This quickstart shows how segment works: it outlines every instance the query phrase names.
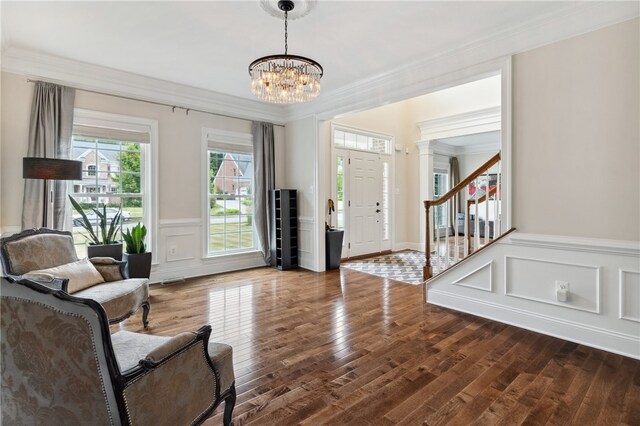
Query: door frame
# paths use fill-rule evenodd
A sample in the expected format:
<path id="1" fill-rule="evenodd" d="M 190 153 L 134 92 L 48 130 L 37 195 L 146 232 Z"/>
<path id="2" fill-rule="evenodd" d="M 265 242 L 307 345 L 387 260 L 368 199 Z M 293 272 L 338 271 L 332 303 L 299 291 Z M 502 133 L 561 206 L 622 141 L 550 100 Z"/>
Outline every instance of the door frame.
<path id="1" fill-rule="evenodd" d="M 389 171 L 389 236 L 388 240 L 382 240 L 382 221 L 381 224 L 381 251 L 392 250 L 395 242 L 395 150 L 395 137 L 387 133 L 331 122 L 330 131 L 330 135 L 331 187 L 329 193 L 331 199 L 337 200 L 337 164 L 336 160 L 339 153 L 346 153 L 347 163 L 348 164 L 349 155 L 351 151 L 357 151 L 369 153 L 376 153 L 371 151 L 335 146 L 334 138 L 335 130 L 340 130 L 349 131 L 366 134 L 370 136 L 376 136 L 390 140 L 391 148 L 391 154 L 383 154 L 379 153 L 380 157 L 388 157 L 390 166 Z M 350 258 L 350 253 L 349 243 L 350 241 L 349 224 L 350 212 L 345 207 L 345 225 L 342 252 L 342 258 Z M 349 168 L 347 165 L 343 179 L 345 201 L 350 199 L 348 182 L 350 178 L 349 172 Z M 381 185 L 382 183 L 382 165 L 381 167 Z M 337 216 L 334 221 L 337 226 Z"/>

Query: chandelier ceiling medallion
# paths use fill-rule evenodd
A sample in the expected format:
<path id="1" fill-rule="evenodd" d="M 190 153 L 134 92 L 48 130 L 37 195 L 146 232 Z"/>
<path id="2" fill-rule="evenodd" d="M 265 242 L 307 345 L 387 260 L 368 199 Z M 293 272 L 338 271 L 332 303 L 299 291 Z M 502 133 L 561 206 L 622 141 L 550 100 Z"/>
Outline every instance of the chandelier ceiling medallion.
<path id="1" fill-rule="evenodd" d="M 269 55 L 255 60 L 249 66 L 249 73 L 251 77 L 251 91 L 259 99 L 273 103 L 286 104 L 306 102 L 315 98 L 320 92 L 320 80 L 323 75 L 323 67 L 315 61 L 306 57 L 288 54 L 288 23 L 289 13 L 295 8 L 292 0 L 279 0 L 277 6 L 284 13 L 285 33 L 285 50 L 284 55 Z M 304 16 L 309 10 L 298 16 Z"/>

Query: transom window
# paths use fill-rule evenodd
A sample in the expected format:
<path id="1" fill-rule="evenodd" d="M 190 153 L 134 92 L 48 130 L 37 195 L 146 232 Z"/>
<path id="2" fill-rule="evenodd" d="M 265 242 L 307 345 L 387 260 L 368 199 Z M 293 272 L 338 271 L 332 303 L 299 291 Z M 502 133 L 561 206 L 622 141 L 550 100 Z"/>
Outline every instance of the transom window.
<path id="1" fill-rule="evenodd" d="M 334 145 L 339 148 L 343 148 L 374 152 L 384 154 L 391 154 L 391 138 L 380 135 L 362 132 L 355 130 L 335 127 L 334 130 Z"/>

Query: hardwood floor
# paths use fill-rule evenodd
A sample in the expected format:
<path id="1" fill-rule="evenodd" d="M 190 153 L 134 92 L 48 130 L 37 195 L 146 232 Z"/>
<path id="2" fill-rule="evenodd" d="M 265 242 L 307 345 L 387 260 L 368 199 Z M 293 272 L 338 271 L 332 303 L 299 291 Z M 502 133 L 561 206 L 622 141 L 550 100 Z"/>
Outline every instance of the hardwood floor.
<path id="1" fill-rule="evenodd" d="M 234 414 L 235 424 L 357 424 L 362 425 L 421 424 L 513 424 L 640 425 L 640 361 L 616 355 L 511 326 L 422 303 L 422 287 L 400 283 L 345 269 L 318 274 L 302 270 L 281 272 L 268 268 L 198 278 L 167 286 L 152 286 L 150 326 L 146 333 L 171 335 L 210 323 L 213 328 L 211 339 L 233 345 L 238 400 Z M 124 329 L 143 332 L 139 313 L 119 326 Z M 222 405 L 206 425 L 221 425 Z"/>

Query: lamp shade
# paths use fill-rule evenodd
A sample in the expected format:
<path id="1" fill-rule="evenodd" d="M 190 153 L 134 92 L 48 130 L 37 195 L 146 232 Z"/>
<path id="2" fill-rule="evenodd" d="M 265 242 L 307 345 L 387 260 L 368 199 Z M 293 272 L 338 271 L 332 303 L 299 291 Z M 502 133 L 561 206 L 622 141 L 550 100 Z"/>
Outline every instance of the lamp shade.
<path id="1" fill-rule="evenodd" d="M 53 158 L 23 157 L 23 178 L 28 179 L 68 180 L 82 180 L 82 162 L 80 161 Z"/>

